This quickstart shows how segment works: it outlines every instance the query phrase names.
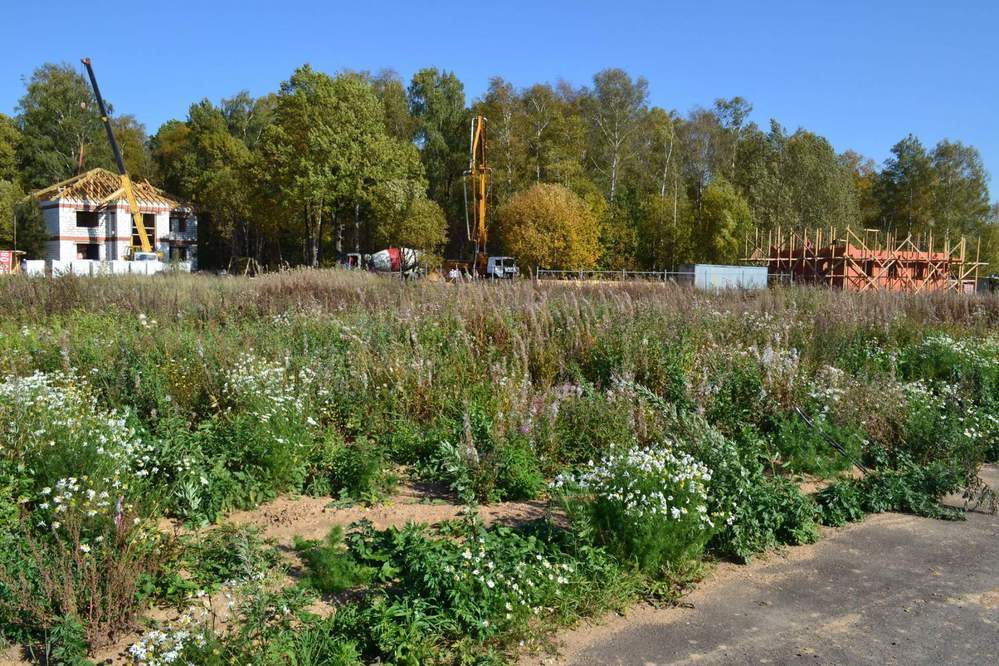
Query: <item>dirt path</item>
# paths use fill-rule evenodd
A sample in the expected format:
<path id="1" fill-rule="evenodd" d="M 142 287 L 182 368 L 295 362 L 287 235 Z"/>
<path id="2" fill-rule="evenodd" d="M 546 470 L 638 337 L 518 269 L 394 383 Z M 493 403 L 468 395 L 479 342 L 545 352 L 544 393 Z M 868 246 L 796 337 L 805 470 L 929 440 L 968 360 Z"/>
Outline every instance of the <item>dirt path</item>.
<path id="1" fill-rule="evenodd" d="M 611 617 L 596 625 L 585 625 L 563 634 L 558 656 L 525 658 L 522 664 L 727 664 L 788 663 L 967 664 L 999 663 L 999 571 L 995 566 L 999 535 L 999 517 L 970 512 L 967 522 L 948 522 L 895 514 L 872 515 L 865 522 L 827 533 L 823 540 L 744 567 L 722 565 L 684 600 L 690 607 L 660 609 L 640 605 L 623 617 Z M 999 488 L 999 468 L 992 466 L 985 475 L 993 487 Z"/>
<path id="2" fill-rule="evenodd" d="M 225 519 L 226 523 L 237 525 L 254 525 L 260 528 L 262 535 L 282 545 L 291 544 L 295 536 L 313 539 L 323 537 L 333 525 L 345 525 L 364 519 L 371 521 L 376 529 L 415 523 L 433 524 L 459 517 L 463 510 L 462 506 L 428 495 L 417 489 L 405 489 L 384 503 L 372 506 L 356 505 L 344 508 L 337 508 L 331 497 L 283 497 L 251 510 L 231 513 Z M 479 513 L 486 524 L 524 522 L 545 516 L 545 503 L 541 501 L 507 502 L 480 507 Z"/>

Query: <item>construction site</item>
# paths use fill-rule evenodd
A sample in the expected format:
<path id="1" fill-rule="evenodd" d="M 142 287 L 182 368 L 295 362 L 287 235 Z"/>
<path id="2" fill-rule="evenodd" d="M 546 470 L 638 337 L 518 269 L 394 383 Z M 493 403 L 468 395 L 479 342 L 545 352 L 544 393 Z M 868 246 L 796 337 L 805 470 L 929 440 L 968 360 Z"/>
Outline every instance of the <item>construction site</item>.
<path id="1" fill-rule="evenodd" d="M 0 666 L 584 666 L 665 664 L 999 664 L 999 571 L 999 200 L 989 186 L 999 149 L 978 62 L 999 8 L 953 29 L 953 10 L 790 2 L 785 8 L 699 3 L 545 3 L 480 11 L 463 3 L 310 3 L 296 11 L 293 2 L 242 9 L 148 3 L 107 17 L 171 35 L 158 50 L 94 35 L 102 9 L 81 3 L 11 8 L 10 80 L 0 86 L 0 194 Z"/>
<path id="2" fill-rule="evenodd" d="M 980 268 L 985 265 L 980 259 L 980 240 L 972 257 L 967 238 L 935 240 L 933 235 L 900 237 L 892 233 L 871 229 L 856 231 L 848 227 L 840 233 L 835 229 L 791 230 L 777 229 L 766 234 L 765 242 L 761 234 L 746 239 L 745 263 L 767 267 L 770 273 L 784 277 L 791 284 L 824 286 L 853 292 L 880 291 L 916 293 L 949 291 L 954 292 L 975 293 Z"/>

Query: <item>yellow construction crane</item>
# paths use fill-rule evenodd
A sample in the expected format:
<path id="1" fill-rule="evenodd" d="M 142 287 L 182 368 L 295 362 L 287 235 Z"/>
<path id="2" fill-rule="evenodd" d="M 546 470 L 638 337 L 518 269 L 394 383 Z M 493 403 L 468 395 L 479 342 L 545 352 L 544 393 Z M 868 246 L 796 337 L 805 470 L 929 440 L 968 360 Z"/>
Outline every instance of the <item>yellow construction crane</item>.
<path id="1" fill-rule="evenodd" d="M 140 243 L 137 249 L 133 242 L 131 249 L 131 254 L 134 259 L 136 252 L 140 251 L 145 254 L 152 254 L 154 251 L 140 213 L 133 186 L 127 173 L 120 148 L 114 134 L 110 118 L 105 104 L 102 98 L 91 63 L 90 58 L 83 58 L 82 62 L 86 67 L 99 109 L 115 159 L 118 171 L 130 210 L 133 223 L 138 235 Z"/>
<path id="2" fill-rule="evenodd" d="M 481 275 L 485 275 L 487 270 L 488 256 L 485 248 L 488 237 L 487 212 L 487 200 L 490 192 L 492 169 L 486 164 L 485 151 L 485 117 L 480 114 L 472 119 L 470 134 L 470 155 L 469 166 L 465 173 L 465 208 L 468 239 L 473 243 L 473 267 Z M 469 192 L 471 192 L 471 201 L 469 201 Z M 471 209 L 471 218 L 468 214 Z"/>

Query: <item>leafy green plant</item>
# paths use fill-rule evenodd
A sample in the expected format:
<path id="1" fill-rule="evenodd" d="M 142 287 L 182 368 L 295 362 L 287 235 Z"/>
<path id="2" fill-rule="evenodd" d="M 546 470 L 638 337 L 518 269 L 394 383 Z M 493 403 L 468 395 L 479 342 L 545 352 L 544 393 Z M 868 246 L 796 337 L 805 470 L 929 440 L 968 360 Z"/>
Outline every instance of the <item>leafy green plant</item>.
<path id="1" fill-rule="evenodd" d="M 305 574 L 302 579 L 303 584 L 322 593 L 337 593 L 353 588 L 370 580 L 372 576 L 372 569 L 359 564 L 345 546 L 342 527 L 334 526 L 322 541 L 295 539 L 295 549 L 305 564 Z"/>
<path id="2" fill-rule="evenodd" d="M 816 499 L 822 521 L 826 524 L 836 526 L 861 519 L 865 514 L 894 511 L 941 519 L 963 519 L 963 514 L 957 510 L 940 504 L 941 497 L 964 488 L 967 481 L 961 469 L 940 461 L 925 465 L 918 465 L 903 457 L 894 468 L 882 467 L 860 479 L 847 479 L 836 482 L 817 494 Z"/>
<path id="3" fill-rule="evenodd" d="M 537 498 L 546 489 L 546 482 L 538 460 L 529 442 L 525 437 L 515 436 L 508 439 L 498 448 L 497 455 L 499 468 L 497 484 L 499 498 L 503 500 L 527 500 Z"/>
<path id="4" fill-rule="evenodd" d="M 833 475 L 850 467 L 863 458 L 864 440 L 860 434 L 850 429 L 838 427 L 828 418 L 822 414 L 816 415 L 807 422 L 796 413 L 776 418 L 776 430 L 773 435 L 774 444 L 782 463 L 791 472 L 812 474 L 824 477 Z M 845 454 L 834 447 L 830 442 L 834 442 L 845 450 Z"/>
<path id="5" fill-rule="evenodd" d="M 713 553 L 743 561 L 749 561 L 755 554 L 784 545 L 793 545 L 812 542 L 818 538 L 814 504 L 789 480 L 767 474 L 764 462 L 768 459 L 763 444 L 751 428 L 740 429 L 738 441 L 726 436 L 700 416 L 678 410 L 644 387 L 634 384 L 634 390 L 659 411 L 673 435 L 675 444 L 712 470 L 708 493 L 711 500 L 709 511 L 728 516 L 714 534 L 709 545 Z"/>
<path id="6" fill-rule="evenodd" d="M 315 494 L 334 495 L 344 498 L 373 502 L 389 493 L 395 484 L 395 477 L 387 470 L 385 457 L 382 448 L 372 440 L 360 439 L 348 444 L 335 440 L 323 442 L 318 459 L 313 461 L 308 484 L 309 491 Z"/>
<path id="7" fill-rule="evenodd" d="M 247 580 L 259 577 L 278 564 L 278 554 L 274 547 L 266 544 L 255 527 L 246 526 L 220 525 L 187 540 L 184 545 L 182 561 L 192 581 L 208 589 L 221 583 Z"/>

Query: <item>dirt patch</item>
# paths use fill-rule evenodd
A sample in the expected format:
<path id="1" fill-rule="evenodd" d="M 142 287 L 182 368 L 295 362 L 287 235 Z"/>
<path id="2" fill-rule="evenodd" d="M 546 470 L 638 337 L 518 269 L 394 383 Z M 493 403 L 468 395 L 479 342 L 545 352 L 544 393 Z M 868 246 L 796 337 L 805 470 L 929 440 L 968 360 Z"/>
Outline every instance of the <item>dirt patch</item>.
<path id="1" fill-rule="evenodd" d="M 414 523 L 434 524 L 459 517 L 464 509 L 461 505 L 417 495 L 410 491 L 403 491 L 381 504 L 370 506 L 357 505 L 348 507 L 338 507 L 332 497 L 282 497 L 252 510 L 233 512 L 224 522 L 235 525 L 252 525 L 258 527 L 265 538 L 273 539 L 282 545 L 291 544 L 295 536 L 312 539 L 321 538 L 335 525 L 346 525 L 361 520 L 368 520 L 378 529 Z M 546 503 L 539 501 L 508 502 L 480 507 L 479 514 L 486 524 L 517 524 L 545 517 Z"/>

